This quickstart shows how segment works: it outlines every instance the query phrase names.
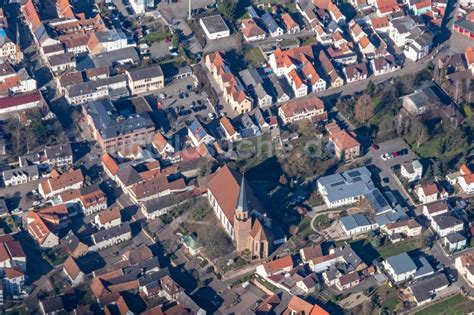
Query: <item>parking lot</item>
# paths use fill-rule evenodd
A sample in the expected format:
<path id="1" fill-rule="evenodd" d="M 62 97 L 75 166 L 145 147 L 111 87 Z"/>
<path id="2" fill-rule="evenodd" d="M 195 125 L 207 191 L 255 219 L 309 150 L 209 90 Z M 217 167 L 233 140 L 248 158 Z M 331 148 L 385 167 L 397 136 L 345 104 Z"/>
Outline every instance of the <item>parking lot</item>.
<path id="1" fill-rule="evenodd" d="M 411 198 L 399 182 L 392 169 L 393 167 L 418 158 L 418 157 L 408 146 L 402 139 L 395 139 L 377 144 L 378 148 L 371 147 L 365 158 L 366 161 L 370 161 L 376 168 L 379 173 L 381 184 L 393 191 L 399 191 L 402 195 L 402 196 L 408 204 L 412 204 Z M 399 156 L 388 159 L 384 161 L 381 157 L 383 154 L 402 151 L 406 149 L 407 153 Z"/>
<path id="2" fill-rule="evenodd" d="M 172 129 L 175 130 L 179 130 L 185 126 L 185 122 L 197 117 L 206 122 L 210 120 L 210 115 L 214 116 L 216 112 L 208 100 L 207 94 L 204 92 L 194 90 L 195 79 L 191 77 L 183 79 L 175 80 L 157 93 L 147 96 L 147 100 L 152 104 L 157 104 L 158 100 L 161 104 L 161 108 L 166 111 L 168 122 L 160 121 L 160 123 L 165 131 L 166 132 Z"/>

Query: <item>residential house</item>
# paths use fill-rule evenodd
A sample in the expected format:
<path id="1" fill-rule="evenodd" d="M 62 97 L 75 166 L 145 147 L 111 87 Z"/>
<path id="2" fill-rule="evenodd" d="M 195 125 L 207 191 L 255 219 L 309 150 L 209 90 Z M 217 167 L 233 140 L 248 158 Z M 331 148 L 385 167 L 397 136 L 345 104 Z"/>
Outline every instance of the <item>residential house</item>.
<path id="1" fill-rule="evenodd" d="M 128 85 L 133 96 L 139 94 L 158 90 L 164 88 L 164 75 L 162 69 L 160 65 L 150 65 L 152 66 L 141 67 L 132 69 L 128 69 L 126 72 L 128 80 Z"/>
<path id="2" fill-rule="evenodd" d="M 227 139 L 231 142 L 233 142 L 238 141 L 242 139 L 242 136 L 237 132 L 229 119 L 225 116 L 224 116 L 220 118 L 220 126 L 224 132 L 226 139 Z"/>
<path id="3" fill-rule="evenodd" d="M 279 274 L 285 274 L 289 272 L 293 269 L 294 263 L 292 259 L 291 254 L 283 257 L 263 263 L 256 268 L 256 273 L 263 278 L 267 278 L 274 275 Z"/>
<path id="4" fill-rule="evenodd" d="M 430 31 L 426 31 L 419 35 L 411 36 L 407 39 L 407 43 L 404 47 L 404 54 L 406 58 L 415 62 L 427 56 L 432 48 L 434 36 Z"/>
<path id="5" fill-rule="evenodd" d="M 121 216 L 120 208 L 118 207 L 113 207 L 113 208 L 99 212 L 95 217 L 94 221 L 95 225 L 101 228 L 107 229 L 116 226 L 120 225 L 122 223 Z"/>
<path id="6" fill-rule="evenodd" d="M 386 258 L 382 263 L 383 267 L 393 280 L 397 283 L 405 281 L 411 279 L 417 271 L 417 267 L 411 258 L 407 253 L 402 253 L 397 255 Z"/>
<path id="7" fill-rule="evenodd" d="M 297 288 L 301 290 L 305 295 L 315 293 L 319 286 L 318 279 L 318 277 L 316 273 L 312 273 L 305 277 L 301 280 L 296 283 Z"/>
<path id="8" fill-rule="evenodd" d="M 289 13 L 285 13 L 281 15 L 281 19 L 285 26 L 287 33 L 293 34 L 298 33 L 301 31 L 300 26 L 294 20 Z"/>
<path id="9" fill-rule="evenodd" d="M 440 237 L 444 237 L 452 233 L 459 232 L 464 230 L 464 222 L 461 220 L 451 215 L 447 214 L 441 214 L 443 215 L 438 215 L 432 218 L 430 222 L 432 228 Z"/>
<path id="10" fill-rule="evenodd" d="M 457 251 L 463 250 L 466 246 L 467 245 L 467 241 L 466 237 L 462 234 L 458 232 L 457 232 L 446 235 L 443 239 L 442 237 L 442 243 L 445 248 L 447 253 L 453 253 Z"/>
<path id="11" fill-rule="evenodd" d="M 131 239 L 132 237 L 130 225 L 129 223 L 123 223 L 123 224 L 106 229 L 100 230 L 93 234 L 91 236 L 94 245 L 90 247 L 90 251 L 98 251 L 115 245 Z"/>
<path id="12" fill-rule="evenodd" d="M 107 208 L 107 199 L 105 193 L 96 186 L 95 189 L 91 189 L 88 193 L 81 194 L 79 203 L 80 203 L 84 215 L 90 215 L 94 213 L 98 212 Z"/>
<path id="13" fill-rule="evenodd" d="M 67 235 L 60 240 L 61 249 L 65 254 L 74 258 L 78 258 L 87 254 L 88 252 L 89 247 L 78 239 L 78 237 L 71 231 L 69 231 Z"/>
<path id="14" fill-rule="evenodd" d="M 25 222 L 28 232 L 34 240 L 35 240 L 39 247 L 43 249 L 52 248 L 59 244 L 59 240 L 58 236 L 51 231 L 43 220 L 37 212 L 30 211 L 25 218 Z"/>
<path id="15" fill-rule="evenodd" d="M 67 52 L 65 53 L 59 54 L 48 57 L 48 62 L 50 66 L 51 71 L 53 71 L 53 73 L 58 74 L 64 72 L 68 70 L 73 70 L 76 68 L 76 64 L 75 55 L 72 53 Z"/>
<path id="16" fill-rule="evenodd" d="M 470 194 L 474 193 L 474 175 L 470 169 L 467 166 L 463 165 L 465 166 L 460 169 L 461 174 L 462 175 L 457 178 L 457 182 L 460 187 L 464 193 Z"/>
<path id="17" fill-rule="evenodd" d="M 108 52 L 125 48 L 130 47 L 136 45 L 129 45 L 127 37 L 122 31 L 118 31 L 115 29 L 111 29 L 113 30 L 108 30 L 91 32 L 87 42 L 87 46 L 89 53 L 94 55 L 99 53 Z"/>
<path id="18" fill-rule="evenodd" d="M 412 182 L 420 180 L 422 178 L 423 168 L 422 164 L 418 160 L 414 160 L 412 161 L 406 162 L 402 164 L 400 168 L 400 172 L 401 176 L 407 180 L 408 182 Z"/>
<path id="19" fill-rule="evenodd" d="M 153 139 L 152 145 L 153 147 L 161 157 L 166 158 L 169 154 L 173 154 L 175 152 L 174 148 L 169 142 L 160 132 L 156 132 Z"/>
<path id="20" fill-rule="evenodd" d="M 360 156 L 361 149 L 360 151 L 361 146 L 359 142 L 349 133 L 344 130 L 334 131 L 330 136 L 330 139 L 334 146 L 336 155 L 339 158 L 344 158 L 347 162 L 347 160 L 351 160 Z"/>
<path id="21" fill-rule="evenodd" d="M 266 33 L 263 29 L 259 27 L 254 19 L 250 18 L 246 19 L 242 19 L 241 22 L 242 33 L 244 38 L 247 42 L 262 40 L 266 38 Z"/>
<path id="22" fill-rule="evenodd" d="M 409 218 L 411 219 L 404 219 L 391 223 L 386 224 L 381 227 L 381 231 L 389 236 L 393 243 L 400 241 L 405 237 L 413 237 L 421 235 L 422 231 L 422 227 L 416 220 Z"/>
<path id="23" fill-rule="evenodd" d="M 223 54 L 219 52 L 215 52 L 206 56 L 205 60 L 207 68 L 208 68 L 214 80 L 218 83 L 219 87 L 223 93 L 224 99 L 236 113 L 243 113 L 251 110 L 253 102 L 249 95 L 245 92 L 245 88 L 241 82 L 230 70 L 224 58 Z"/>
<path id="24" fill-rule="evenodd" d="M 279 116 L 285 124 L 297 122 L 298 121 L 307 119 L 313 122 L 323 121 L 327 120 L 327 114 L 325 110 L 323 101 L 317 96 L 313 95 L 308 98 L 297 100 L 291 101 L 283 104 L 279 107 L 278 112 Z"/>
<path id="25" fill-rule="evenodd" d="M 75 259 L 71 256 L 70 256 L 64 261 L 63 265 L 62 270 L 65 275 L 72 285 L 76 285 L 82 283 L 84 279 L 84 274 L 81 270 Z"/>
<path id="26" fill-rule="evenodd" d="M 4 268 L 3 273 L 4 271 L 4 277 L 2 281 L 3 289 L 5 294 L 15 296 L 21 295 L 23 292 L 22 286 L 23 288 L 25 281 L 25 273 L 19 266 L 10 267 Z"/>
<path id="27" fill-rule="evenodd" d="M 474 287 L 474 250 L 469 250 L 468 252 L 461 255 L 455 258 L 455 267 L 456 269 L 459 273 L 466 281 L 469 285 L 469 286 Z"/>
<path id="28" fill-rule="evenodd" d="M 26 255 L 19 241 L 13 238 L 12 234 L 8 234 L 0 236 L 0 271 L 3 271 L 4 268 L 20 267 L 24 271 L 26 271 Z"/>
<path id="29" fill-rule="evenodd" d="M 368 71 L 366 63 L 357 63 L 359 64 L 355 64 L 349 65 L 343 68 L 343 71 L 346 78 L 347 83 L 349 83 L 367 79 L 368 73 Z"/>
<path id="30" fill-rule="evenodd" d="M 415 193 L 420 202 L 424 204 L 433 202 L 438 200 L 440 193 L 438 187 L 436 183 L 431 183 L 433 184 L 426 184 L 418 185 L 415 189 Z"/>
<path id="31" fill-rule="evenodd" d="M 326 78 L 325 79 L 326 82 L 330 82 L 330 86 L 333 87 L 340 87 L 344 85 L 344 79 L 340 76 L 332 63 L 324 50 L 321 50 L 319 56 L 319 60 L 323 69 L 325 73 Z"/>
<path id="32" fill-rule="evenodd" d="M 269 12 L 265 12 L 261 17 L 262 22 L 263 22 L 271 36 L 271 37 L 275 37 L 283 35 L 284 31 L 284 29 L 278 25 L 276 21 L 274 19 Z"/>
<path id="33" fill-rule="evenodd" d="M 24 167 L 8 170 L 2 172 L 3 181 L 5 186 L 14 186 L 23 184 L 40 179 L 40 174 L 39 170 L 38 165 L 30 165 Z"/>
<path id="34" fill-rule="evenodd" d="M 408 286 L 408 290 L 411 294 L 417 306 L 425 305 L 433 300 L 439 292 L 447 288 L 450 284 L 445 274 L 440 272 L 428 278 L 423 279 L 418 282 Z"/>
<path id="35" fill-rule="evenodd" d="M 68 144 L 52 146 L 53 147 L 47 147 L 44 151 L 45 158 L 47 163 L 52 167 L 62 167 L 69 166 L 73 164 L 73 153 L 71 145 L 72 144 Z"/>
<path id="36" fill-rule="evenodd" d="M 283 314 L 300 314 L 329 315 L 329 313 L 319 306 L 320 305 L 309 303 L 295 295 L 293 295 L 289 301 L 286 308 L 282 313 Z"/>
<path id="37" fill-rule="evenodd" d="M 446 214 L 448 213 L 449 209 L 448 203 L 444 200 L 440 200 L 430 203 L 425 204 L 424 203 L 422 212 L 424 216 L 430 220 L 434 217 L 439 215 Z"/>
<path id="38" fill-rule="evenodd" d="M 207 145 L 215 141 L 214 137 L 208 134 L 206 130 L 203 126 L 199 121 L 198 119 L 194 118 L 192 121 L 187 124 L 187 127 L 188 135 L 192 142 L 195 147 L 199 147 L 202 143 Z"/>
<path id="39" fill-rule="evenodd" d="M 393 55 L 386 55 L 388 56 L 374 58 L 370 61 L 372 70 L 374 75 L 376 76 L 386 74 L 400 69 L 400 66 L 397 64 L 395 59 Z"/>
<path id="40" fill-rule="evenodd" d="M 75 170 L 71 171 L 62 174 L 54 170 L 51 173 L 50 178 L 45 181 L 41 182 L 38 187 L 38 192 L 46 199 L 55 196 L 60 193 L 72 189 L 77 189 L 81 188 L 83 184 L 84 178 L 80 169 Z"/>

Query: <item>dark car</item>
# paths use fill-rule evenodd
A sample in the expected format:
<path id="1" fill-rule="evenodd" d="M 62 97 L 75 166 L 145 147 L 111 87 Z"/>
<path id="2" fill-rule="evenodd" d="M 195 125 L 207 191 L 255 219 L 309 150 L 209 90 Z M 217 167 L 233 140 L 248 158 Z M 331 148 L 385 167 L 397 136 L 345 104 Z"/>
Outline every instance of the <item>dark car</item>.
<path id="1" fill-rule="evenodd" d="M 389 178 L 387 177 L 385 177 L 381 180 L 385 183 L 389 183 Z"/>
<path id="2" fill-rule="evenodd" d="M 379 148 L 380 147 L 376 144 L 373 144 L 372 147 L 373 149 L 378 150 Z"/>

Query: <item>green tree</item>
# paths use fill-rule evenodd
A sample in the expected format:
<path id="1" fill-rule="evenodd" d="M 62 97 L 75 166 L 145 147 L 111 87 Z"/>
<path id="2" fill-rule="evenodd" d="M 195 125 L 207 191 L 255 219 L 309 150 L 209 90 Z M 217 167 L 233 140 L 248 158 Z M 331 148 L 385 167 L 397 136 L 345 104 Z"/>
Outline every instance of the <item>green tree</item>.
<path id="1" fill-rule="evenodd" d="M 180 41 L 179 36 L 177 33 L 174 33 L 172 36 L 172 43 L 173 47 L 176 47 L 174 48 L 178 47 Z"/>
<path id="2" fill-rule="evenodd" d="M 434 176 L 438 177 L 442 177 L 443 175 L 443 166 L 441 161 L 437 160 L 434 165 Z"/>
<path id="3" fill-rule="evenodd" d="M 424 177 L 426 178 L 424 179 L 429 179 L 433 178 L 433 169 L 431 165 L 432 164 L 429 164 L 426 171 Z"/>
<path id="4" fill-rule="evenodd" d="M 367 93 L 371 96 L 373 97 L 375 95 L 376 91 L 376 87 L 374 83 L 370 80 L 368 83 L 367 88 Z"/>
<path id="5" fill-rule="evenodd" d="M 217 4 L 219 12 L 224 15 L 225 18 L 232 22 L 236 20 L 237 6 L 238 2 L 233 0 L 218 0 Z"/>

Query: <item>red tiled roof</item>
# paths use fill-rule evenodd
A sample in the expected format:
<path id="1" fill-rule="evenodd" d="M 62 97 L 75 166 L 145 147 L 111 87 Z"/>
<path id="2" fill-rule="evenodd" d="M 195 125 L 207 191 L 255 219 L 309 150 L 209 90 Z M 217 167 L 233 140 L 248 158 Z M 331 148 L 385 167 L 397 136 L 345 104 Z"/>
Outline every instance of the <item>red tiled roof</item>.
<path id="1" fill-rule="evenodd" d="M 4 98 L 0 98 L 0 109 L 2 109 L 9 108 L 26 104 L 36 102 L 40 102 L 42 99 L 41 95 L 39 91 L 32 91 L 34 92 L 29 92 L 6 97 Z"/>

